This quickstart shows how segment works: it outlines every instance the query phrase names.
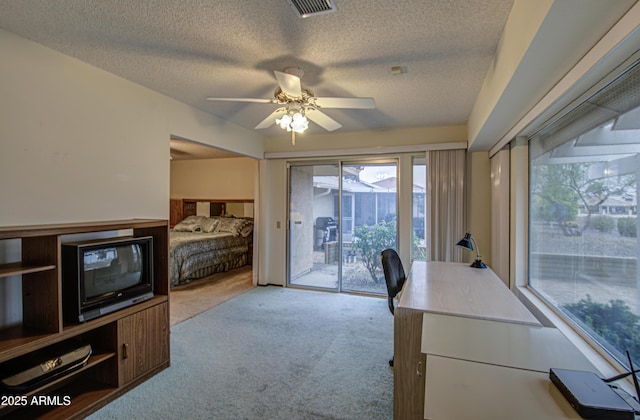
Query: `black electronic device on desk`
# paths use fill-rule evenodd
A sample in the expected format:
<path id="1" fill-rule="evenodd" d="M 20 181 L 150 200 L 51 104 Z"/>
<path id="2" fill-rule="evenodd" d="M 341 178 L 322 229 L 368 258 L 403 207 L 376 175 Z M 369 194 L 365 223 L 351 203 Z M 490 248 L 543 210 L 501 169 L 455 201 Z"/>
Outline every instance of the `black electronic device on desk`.
<path id="1" fill-rule="evenodd" d="M 634 420 L 636 414 L 640 414 L 640 404 L 638 400 L 640 390 L 634 368 L 630 357 L 627 351 L 631 371 L 608 379 L 601 378 L 593 372 L 563 369 L 551 368 L 549 374 L 550 379 L 580 416 L 586 419 L 619 420 Z M 622 390 L 608 383 L 623 378 L 629 375 L 633 376 L 636 393 L 635 398 Z"/>

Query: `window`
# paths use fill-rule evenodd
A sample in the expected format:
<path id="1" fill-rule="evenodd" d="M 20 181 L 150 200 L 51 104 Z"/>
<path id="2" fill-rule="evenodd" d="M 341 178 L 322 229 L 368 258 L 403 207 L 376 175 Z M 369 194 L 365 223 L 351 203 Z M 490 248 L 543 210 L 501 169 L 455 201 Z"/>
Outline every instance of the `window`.
<path id="1" fill-rule="evenodd" d="M 426 234 L 425 226 L 426 216 L 426 160 L 424 156 L 417 157 L 415 155 L 412 159 L 413 177 L 412 208 L 412 225 L 413 235 L 411 255 L 412 260 L 426 261 L 426 242 L 425 238 Z"/>
<path id="2" fill-rule="evenodd" d="M 635 365 L 640 365 L 640 275 L 637 268 L 640 245 L 637 238 L 638 222 L 637 207 L 640 164 L 640 66 L 636 63 L 603 87 L 590 95 L 580 105 L 540 130 L 529 141 L 530 172 L 529 233 L 529 286 L 560 311 L 568 320 L 588 334 L 595 342 L 623 364 L 628 366 L 626 351 L 630 353 Z"/>

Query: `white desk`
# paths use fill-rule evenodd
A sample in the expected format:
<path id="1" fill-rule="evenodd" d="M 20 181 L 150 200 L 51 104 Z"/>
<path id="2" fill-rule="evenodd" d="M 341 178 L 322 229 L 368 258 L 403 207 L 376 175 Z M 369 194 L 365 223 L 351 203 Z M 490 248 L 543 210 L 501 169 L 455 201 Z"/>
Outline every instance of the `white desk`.
<path id="1" fill-rule="evenodd" d="M 424 376 L 426 357 L 421 351 L 423 320 L 423 313 L 447 315 L 454 317 L 468 317 L 489 320 L 497 320 L 539 326 L 539 322 L 493 272 L 489 269 L 475 269 L 464 263 L 424 262 L 414 262 L 406 282 L 394 316 L 394 419 L 424 419 L 425 380 Z"/>
<path id="2" fill-rule="evenodd" d="M 556 328 L 540 327 L 513 323 L 425 313 L 423 319 L 421 349 L 422 353 L 514 368 L 537 371 L 548 374 L 550 367 L 579 370 L 591 370 L 595 368 L 581 352 Z"/>
<path id="3" fill-rule="evenodd" d="M 580 419 L 580 417 L 548 378 L 548 374 L 535 371 L 522 370 L 437 356 L 427 355 L 425 414 L 424 418 L 432 420 L 476 420 L 480 419 L 503 420 L 531 420 Z"/>
<path id="4" fill-rule="evenodd" d="M 428 262 L 414 261 L 397 307 L 429 312 L 486 319 L 500 320 L 535 325 L 541 325 L 538 321 L 497 276 L 490 268 L 484 269 L 471 268 L 465 263 Z"/>
<path id="5" fill-rule="evenodd" d="M 424 418 L 437 420 L 448 419 L 477 419 L 481 418 L 502 419 L 568 419 L 580 417 L 548 378 L 549 369 L 553 367 L 598 372 L 595 368 L 577 348 L 557 329 L 527 325 L 462 317 L 425 313 L 423 317 L 421 351 L 426 354 Z"/>

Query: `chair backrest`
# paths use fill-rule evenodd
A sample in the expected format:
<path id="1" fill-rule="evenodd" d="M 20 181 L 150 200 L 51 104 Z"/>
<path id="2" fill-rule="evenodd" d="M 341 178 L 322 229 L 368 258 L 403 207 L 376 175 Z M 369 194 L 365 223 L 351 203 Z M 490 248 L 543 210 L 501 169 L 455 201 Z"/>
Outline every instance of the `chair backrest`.
<path id="1" fill-rule="evenodd" d="M 395 250 L 389 248 L 382 251 L 381 256 L 381 260 L 386 283 L 388 295 L 388 300 L 389 308 L 392 314 L 394 313 L 394 305 L 393 300 L 402 289 L 403 286 L 406 279 L 405 273 L 399 256 Z"/>

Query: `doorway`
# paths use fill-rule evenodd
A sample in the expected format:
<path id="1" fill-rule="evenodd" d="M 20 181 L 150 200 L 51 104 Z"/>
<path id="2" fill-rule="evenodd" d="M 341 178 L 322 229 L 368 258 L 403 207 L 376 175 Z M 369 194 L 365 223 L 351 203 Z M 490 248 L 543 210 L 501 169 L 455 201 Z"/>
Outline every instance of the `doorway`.
<path id="1" fill-rule="evenodd" d="M 351 162 L 338 161 L 316 164 L 302 163 L 289 165 L 289 203 L 288 284 L 292 286 L 336 291 L 386 295 L 386 288 L 379 255 L 384 248 L 396 248 L 397 228 L 397 160 L 390 159 L 385 161 Z"/>

